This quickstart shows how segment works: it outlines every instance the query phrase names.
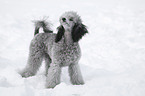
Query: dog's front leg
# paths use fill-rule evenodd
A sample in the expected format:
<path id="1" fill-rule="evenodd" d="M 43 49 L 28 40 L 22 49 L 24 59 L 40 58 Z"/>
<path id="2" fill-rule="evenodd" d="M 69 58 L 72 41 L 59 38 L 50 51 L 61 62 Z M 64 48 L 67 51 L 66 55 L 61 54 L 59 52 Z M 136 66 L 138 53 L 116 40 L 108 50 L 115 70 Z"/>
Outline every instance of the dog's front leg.
<path id="1" fill-rule="evenodd" d="M 54 64 L 52 63 L 49 68 L 48 71 L 47 77 L 46 80 L 46 87 L 49 88 L 53 88 L 60 83 L 60 80 L 61 68 L 58 64 Z"/>
<path id="2" fill-rule="evenodd" d="M 44 57 L 45 63 L 45 76 L 47 76 L 49 67 L 50 67 L 51 61 L 51 59 L 49 55 L 47 54 L 46 53 Z"/>
<path id="3" fill-rule="evenodd" d="M 69 72 L 70 80 L 73 85 L 80 85 L 84 84 L 84 80 L 83 80 L 81 72 L 78 64 L 76 63 L 72 64 L 69 66 Z"/>

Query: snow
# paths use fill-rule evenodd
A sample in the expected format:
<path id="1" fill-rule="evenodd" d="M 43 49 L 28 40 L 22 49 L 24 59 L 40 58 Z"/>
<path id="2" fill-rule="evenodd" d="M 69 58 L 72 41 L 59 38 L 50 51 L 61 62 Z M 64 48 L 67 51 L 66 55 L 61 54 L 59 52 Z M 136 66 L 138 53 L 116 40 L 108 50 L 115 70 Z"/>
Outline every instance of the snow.
<path id="1" fill-rule="evenodd" d="M 145 6 L 144 8 L 145 1 L 141 0 L 87 0 L 54 0 L 50 1 L 46 0 L 22 0 L 24 1 L 16 0 L 0 0 L 0 22 L 1 20 L 0 29 L 0 44 L 1 42 L 0 51 L 0 96 L 10 96 L 8 95 L 17 96 L 145 96 L 145 26 Z M 63 68 L 62 75 L 61 83 L 53 89 L 46 89 L 44 86 L 46 77 L 44 75 L 44 61 L 43 65 L 39 71 L 36 76 L 31 77 L 27 78 L 22 78 L 18 73 L 21 69 L 25 67 L 27 60 L 29 49 L 29 45 L 34 33 L 34 27 L 31 21 L 34 20 L 40 19 L 46 16 L 49 16 L 49 21 L 53 24 L 52 29 L 56 31 L 56 27 L 59 26 L 59 18 L 62 13 L 71 10 L 77 11 L 80 15 L 82 19 L 84 24 L 87 25 L 89 32 L 80 42 L 81 47 L 82 51 L 82 57 L 80 61 L 80 65 L 83 76 L 85 80 L 85 85 L 73 85 L 70 83 L 67 68 Z"/>

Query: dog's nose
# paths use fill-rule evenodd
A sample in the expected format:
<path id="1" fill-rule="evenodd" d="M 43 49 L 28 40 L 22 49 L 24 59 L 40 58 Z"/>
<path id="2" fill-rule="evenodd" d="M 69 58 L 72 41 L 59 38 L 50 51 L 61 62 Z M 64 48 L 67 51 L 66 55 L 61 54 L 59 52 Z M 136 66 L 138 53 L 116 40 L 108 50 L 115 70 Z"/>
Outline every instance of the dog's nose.
<path id="1" fill-rule="evenodd" d="M 62 18 L 62 21 L 65 22 L 66 22 L 66 18 Z"/>

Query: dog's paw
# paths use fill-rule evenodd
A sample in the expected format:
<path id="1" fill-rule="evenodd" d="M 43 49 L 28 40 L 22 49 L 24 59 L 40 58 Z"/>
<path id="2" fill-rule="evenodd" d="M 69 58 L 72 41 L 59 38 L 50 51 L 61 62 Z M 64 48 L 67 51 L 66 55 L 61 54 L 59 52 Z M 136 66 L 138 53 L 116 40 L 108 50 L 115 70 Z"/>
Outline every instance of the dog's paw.
<path id="1" fill-rule="evenodd" d="M 25 78 L 36 75 L 31 72 L 27 71 L 22 71 L 18 73 L 20 74 L 20 75 Z"/>
<path id="2" fill-rule="evenodd" d="M 57 85 L 55 83 L 51 83 L 50 85 L 50 83 L 46 83 L 45 86 L 47 88 L 53 88 Z"/>
<path id="3" fill-rule="evenodd" d="M 46 78 L 46 82 L 45 87 L 48 88 L 53 88 L 57 86 L 59 83 L 60 85 L 60 81 L 51 80 L 47 80 Z"/>
<path id="4" fill-rule="evenodd" d="M 85 83 L 83 80 L 81 81 L 72 81 L 70 82 L 74 85 L 84 85 Z"/>

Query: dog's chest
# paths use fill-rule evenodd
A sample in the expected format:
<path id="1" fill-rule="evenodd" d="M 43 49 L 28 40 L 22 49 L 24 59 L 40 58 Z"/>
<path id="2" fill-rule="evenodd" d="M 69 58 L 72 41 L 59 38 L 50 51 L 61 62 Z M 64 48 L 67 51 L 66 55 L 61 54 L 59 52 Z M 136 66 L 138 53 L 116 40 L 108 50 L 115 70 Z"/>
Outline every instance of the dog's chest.
<path id="1" fill-rule="evenodd" d="M 54 56 L 55 60 L 58 60 L 56 62 L 60 63 L 62 66 L 67 66 L 72 63 L 75 62 L 77 62 L 80 58 L 80 49 L 78 44 L 71 44 L 69 45 L 63 44 L 60 45 L 55 47 L 57 49 L 55 50 L 54 48 L 55 52 L 53 51 L 54 52 Z"/>

